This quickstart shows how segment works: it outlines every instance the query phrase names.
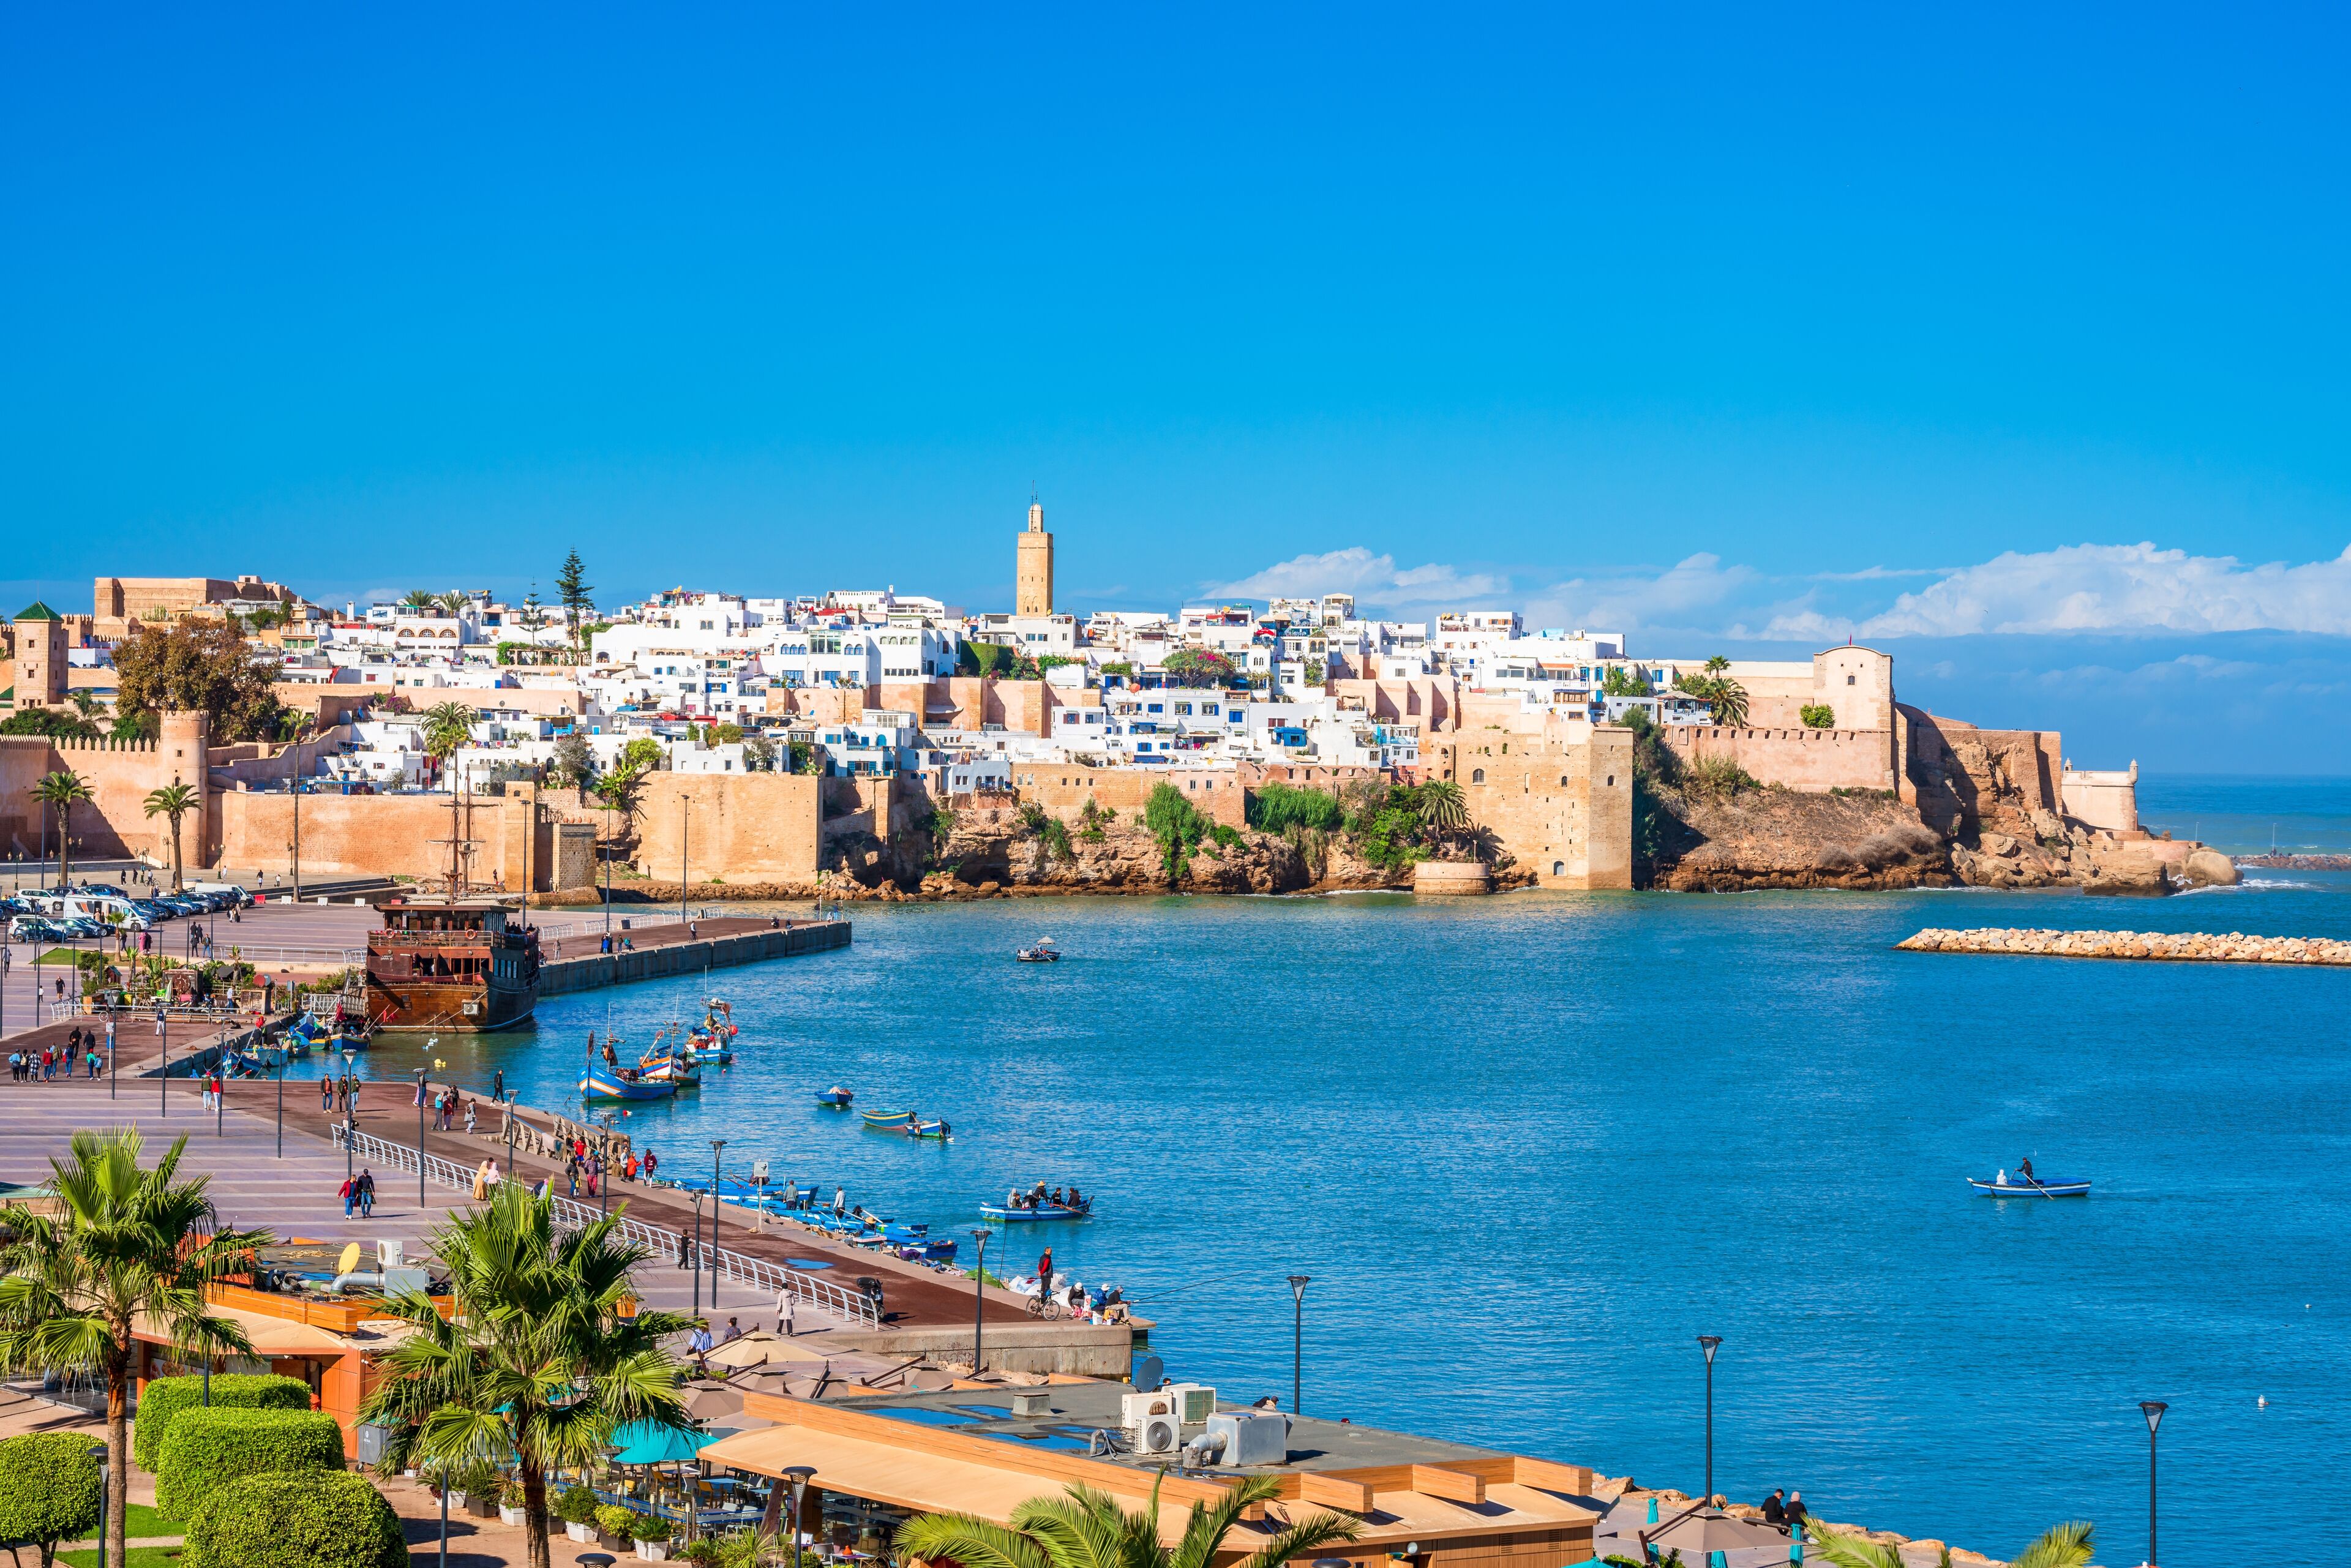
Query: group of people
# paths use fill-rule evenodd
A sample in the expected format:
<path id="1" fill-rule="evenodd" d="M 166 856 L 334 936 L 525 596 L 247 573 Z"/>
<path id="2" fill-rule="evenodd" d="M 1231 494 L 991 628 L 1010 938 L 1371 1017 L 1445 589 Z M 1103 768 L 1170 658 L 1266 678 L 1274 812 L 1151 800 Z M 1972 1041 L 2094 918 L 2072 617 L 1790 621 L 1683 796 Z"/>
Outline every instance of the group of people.
<path id="1" fill-rule="evenodd" d="M 348 1177 L 338 1193 L 343 1203 L 345 1218 L 349 1218 L 356 1210 L 362 1218 L 371 1215 L 375 1191 L 375 1181 L 371 1169 L 363 1166 L 356 1176 Z"/>
<path id="2" fill-rule="evenodd" d="M 355 1076 L 347 1071 L 339 1076 L 331 1074 L 322 1075 L 320 1082 L 322 1111 L 354 1115 L 358 1108 L 360 1082 Z"/>
<path id="3" fill-rule="evenodd" d="M 1026 1194 L 1017 1190 L 1008 1193 L 1006 1207 L 1017 1209 L 1034 1209 L 1041 1207 L 1063 1207 L 1074 1210 L 1084 1207 L 1085 1200 L 1072 1182 L 1066 1189 L 1058 1186 L 1049 1189 L 1041 1179 Z"/>
<path id="4" fill-rule="evenodd" d="M 1802 1525 L 1808 1518 L 1808 1511 L 1802 1499 L 1801 1491 L 1786 1493 L 1783 1500 L 1783 1489 L 1776 1489 L 1761 1502 L 1761 1509 L 1764 1523 L 1791 1531 Z"/>
<path id="5" fill-rule="evenodd" d="M 102 1035 L 95 1026 L 87 1030 L 76 1024 L 61 1045 L 44 1045 L 37 1051 L 29 1047 L 9 1053 L 8 1061 L 12 1082 L 50 1082 L 61 1075 L 70 1080 L 78 1067 L 83 1077 L 93 1080 L 100 1074 L 105 1060 L 99 1046 L 104 1040 L 110 1051 L 110 1025 L 109 1035 Z"/>
<path id="6" fill-rule="evenodd" d="M 429 1097 L 429 1103 L 434 1113 L 434 1130 L 445 1132 L 455 1130 L 455 1121 L 462 1099 L 454 1086 L 447 1086 Z M 472 1101 L 463 1101 L 465 1131 L 470 1134 L 475 1131 L 478 1124 L 476 1104 Z M 428 1104 L 427 1087 L 421 1078 L 414 1103 L 421 1107 Z"/>

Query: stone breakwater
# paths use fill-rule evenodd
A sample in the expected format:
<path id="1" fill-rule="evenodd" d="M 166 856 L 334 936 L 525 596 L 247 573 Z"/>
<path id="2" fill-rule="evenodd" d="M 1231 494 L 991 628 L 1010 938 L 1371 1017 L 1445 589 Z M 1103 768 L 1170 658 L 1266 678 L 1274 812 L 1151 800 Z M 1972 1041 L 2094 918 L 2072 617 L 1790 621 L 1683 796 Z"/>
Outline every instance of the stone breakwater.
<path id="1" fill-rule="evenodd" d="M 2095 958 L 2258 963 L 2351 967 L 2351 942 L 2320 938 L 2260 936 L 2233 932 L 2227 934 L 1999 928 L 1963 930 L 1928 928 L 1896 945 L 1899 950 L 2091 957 Z"/>

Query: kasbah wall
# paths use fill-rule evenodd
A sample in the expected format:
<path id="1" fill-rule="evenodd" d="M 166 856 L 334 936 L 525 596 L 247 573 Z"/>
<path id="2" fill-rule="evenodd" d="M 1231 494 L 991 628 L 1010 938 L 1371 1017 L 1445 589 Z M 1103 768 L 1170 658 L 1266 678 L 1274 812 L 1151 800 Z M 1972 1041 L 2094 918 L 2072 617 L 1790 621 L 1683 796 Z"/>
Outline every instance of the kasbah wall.
<path id="1" fill-rule="evenodd" d="M 687 880 L 698 883 L 716 876 L 730 880 L 812 882 L 818 873 L 824 786 L 840 781 L 781 773 L 716 775 L 658 772 L 648 776 L 637 820 L 637 863 L 648 874 L 662 880 L 677 878 L 683 866 Z M 887 780 L 878 780 L 875 794 L 888 799 Z"/>
<path id="2" fill-rule="evenodd" d="M 1628 889 L 1632 884 L 1632 733 L 1624 727 L 1554 720 L 1531 730 L 1478 729 L 1422 737 L 1420 774 L 1458 784 L 1471 821 L 1489 829 L 1517 862 L 1533 870 L 1540 886 L 1573 889 Z"/>
<path id="3" fill-rule="evenodd" d="M 61 740 L 38 737 L 0 737 L 0 848 L 18 850 L 28 859 L 40 853 L 47 811 L 30 798 L 30 789 L 49 773 L 69 769 L 90 786 L 94 799 L 70 811 L 69 831 L 81 841 L 80 855 L 115 857 L 143 853 L 168 862 L 172 831 L 167 816 L 147 817 L 143 807 L 150 792 L 175 782 L 196 784 L 201 797 L 208 776 L 207 718 L 201 713 L 163 715 L 158 741 Z M 208 809 L 199 809 L 182 817 L 183 858 L 190 864 L 201 863 L 208 830 Z M 56 854 L 57 826 L 47 821 L 48 853 Z"/>
<path id="4" fill-rule="evenodd" d="M 1069 823 L 1077 823 L 1089 800 L 1101 810 L 1116 812 L 1123 818 L 1137 821 L 1154 789 L 1163 782 L 1183 791 L 1197 810 L 1214 821 L 1238 829 L 1246 827 L 1246 791 L 1237 770 L 1219 768 L 1092 768 L 1071 763 L 1023 764 L 1012 773 L 1013 787 L 1022 802 L 1039 804 L 1048 814 Z"/>
<path id="5" fill-rule="evenodd" d="M 467 880 L 514 891 L 544 891 L 587 886 L 594 880 L 595 840 L 618 830 L 611 814 L 584 804 L 579 793 L 509 783 L 506 796 L 477 796 L 460 803 L 455 832 L 466 845 Z M 343 795 L 320 793 L 302 796 L 299 807 L 299 862 L 305 877 L 403 875 L 431 881 L 447 869 L 453 815 L 447 795 Z M 219 831 L 204 862 L 291 874 L 296 840 L 296 800 L 290 793 L 230 789 L 213 796 Z"/>

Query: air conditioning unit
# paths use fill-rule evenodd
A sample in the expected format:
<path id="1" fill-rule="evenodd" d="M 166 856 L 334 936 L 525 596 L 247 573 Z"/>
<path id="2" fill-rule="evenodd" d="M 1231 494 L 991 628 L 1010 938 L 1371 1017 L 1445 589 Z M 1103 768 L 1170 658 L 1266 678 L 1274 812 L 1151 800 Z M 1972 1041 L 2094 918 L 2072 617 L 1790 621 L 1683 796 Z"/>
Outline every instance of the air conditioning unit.
<path id="1" fill-rule="evenodd" d="M 1216 1412 L 1217 1401 L 1215 1388 L 1204 1385 L 1186 1383 L 1169 1385 L 1162 1391 L 1177 1400 L 1176 1414 L 1184 1427 L 1201 1427 Z"/>
<path id="2" fill-rule="evenodd" d="M 1249 1411 L 1212 1414 L 1206 1419 L 1207 1435 L 1225 1437 L 1221 1464 L 1238 1467 L 1283 1465 L 1287 1462 L 1288 1417 L 1276 1413 Z"/>
<path id="3" fill-rule="evenodd" d="M 1180 1448 L 1180 1429 L 1174 1416 L 1169 1413 L 1146 1416 L 1134 1431 L 1134 1452 L 1147 1454 L 1173 1454 Z"/>
<path id="4" fill-rule="evenodd" d="M 1176 1418 L 1179 1406 L 1174 1393 L 1164 1390 L 1147 1394 L 1126 1394 L 1122 1396 L 1122 1427 L 1131 1434 L 1138 1433 L 1146 1420 L 1153 1417 Z"/>

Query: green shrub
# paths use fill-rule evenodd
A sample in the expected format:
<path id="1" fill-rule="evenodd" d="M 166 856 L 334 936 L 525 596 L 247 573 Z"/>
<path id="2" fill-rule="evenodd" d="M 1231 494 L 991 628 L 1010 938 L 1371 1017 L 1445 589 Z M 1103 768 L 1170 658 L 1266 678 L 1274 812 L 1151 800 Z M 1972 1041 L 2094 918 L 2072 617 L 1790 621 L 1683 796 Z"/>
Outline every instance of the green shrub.
<path id="1" fill-rule="evenodd" d="M 634 1511 L 620 1504 L 608 1504 L 596 1508 L 593 1521 L 601 1533 L 618 1539 L 632 1539 L 643 1518 Z"/>
<path id="2" fill-rule="evenodd" d="M 674 1528 L 672 1521 L 665 1518 L 655 1516 L 637 1515 L 632 1518 L 630 1532 L 633 1540 L 640 1542 L 663 1542 L 672 1538 Z"/>
<path id="3" fill-rule="evenodd" d="M 586 1524 L 594 1521 L 599 1505 L 592 1490 L 576 1483 L 568 1487 L 558 1495 L 552 1507 L 556 1517 L 567 1523 Z"/>
<path id="4" fill-rule="evenodd" d="M 1690 793 L 1728 797 L 1759 788 L 1758 781 L 1731 758 L 1716 756 L 1699 758 L 1687 768 L 1685 774 L 1686 788 Z"/>
<path id="5" fill-rule="evenodd" d="M 95 1534 L 100 1520 L 101 1487 L 99 1463 L 89 1454 L 94 1440 L 89 1432 L 31 1433 L 0 1440 L 0 1541 L 38 1544 L 42 1568 L 50 1568 L 57 1542 L 83 1539 Z"/>
<path id="6" fill-rule="evenodd" d="M 156 1475 L 156 1509 L 169 1519 L 188 1520 L 201 1503 L 232 1481 L 261 1473 L 340 1470 L 345 1467 L 342 1434 L 333 1416 L 323 1412 L 218 1407 L 183 1411 L 173 1418 L 164 1441 Z"/>
<path id="7" fill-rule="evenodd" d="M 1165 782 L 1156 785 L 1147 799 L 1144 813 L 1144 825 L 1155 835 L 1161 851 L 1163 870 L 1171 883 L 1181 880 L 1188 868 L 1190 858 L 1211 824 L 1177 789 Z"/>
<path id="8" fill-rule="evenodd" d="M 717 1540 L 706 1535 L 698 1538 L 685 1546 L 681 1554 L 681 1560 L 696 1565 L 696 1568 L 717 1568 L 724 1556 L 724 1550 Z"/>
<path id="9" fill-rule="evenodd" d="M 1250 827 L 1280 834 L 1292 825 L 1332 831 L 1340 827 L 1345 815 L 1339 799 L 1324 790 L 1270 782 L 1249 792 L 1246 813 Z"/>
<path id="10" fill-rule="evenodd" d="M 450 1478 L 451 1489 L 471 1497 L 490 1498 L 501 1489 L 497 1469 L 486 1458 L 475 1458 L 458 1468 Z"/>
<path id="11" fill-rule="evenodd" d="M 157 1469 L 166 1431 L 177 1413 L 204 1406 L 203 1380 L 200 1375 L 152 1379 L 138 1397 L 132 1456 L 137 1466 L 152 1473 Z M 306 1411 L 312 1407 L 308 1387 L 300 1379 L 273 1375 L 218 1375 L 212 1379 L 211 1407 Z"/>
<path id="12" fill-rule="evenodd" d="M 498 1501 L 500 1506 L 507 1509 L 521 1510 L 527 1506 L 528 1498 L 525 1487 L 519 1478 L 509 1478 L 498 1490 Z"/>
<path id="13" fill-rule="evenodd" d="M 190 1525 L 179 1568 L 410 1568 L 411 1559 L 397 1513 L 363 1477 L 348 1471 L 258 1474 L 240 1478 L 204 1501 Z"/>
<path id="14" fill-rule="evenodd" d="M 1803 725 L 1810 727 L 1833 728 L 1836 726 L 1833 706 L 1818 704 L 1806 704 L 1800 708 L 1800 717 Z"/>
<path id="15" fill-rule="evenodd" d="M 1050 860 L 1066 862 L 1074 859 L 1074 852 L 1067 826 L 1058 819 L 1047 817 L 1038 831 Z"/>

